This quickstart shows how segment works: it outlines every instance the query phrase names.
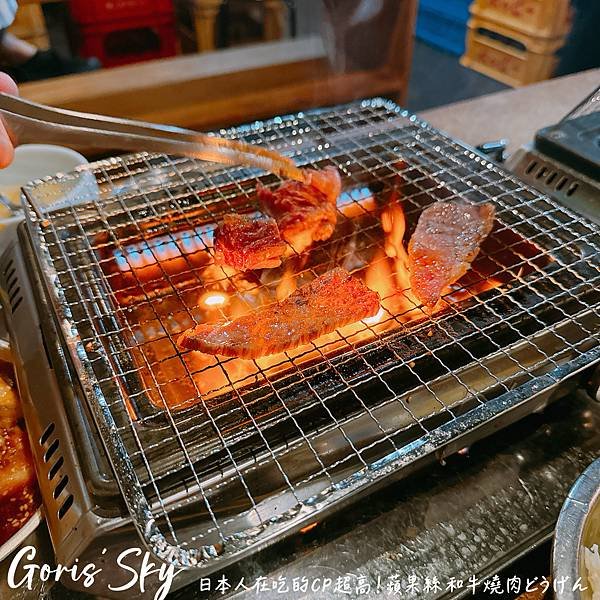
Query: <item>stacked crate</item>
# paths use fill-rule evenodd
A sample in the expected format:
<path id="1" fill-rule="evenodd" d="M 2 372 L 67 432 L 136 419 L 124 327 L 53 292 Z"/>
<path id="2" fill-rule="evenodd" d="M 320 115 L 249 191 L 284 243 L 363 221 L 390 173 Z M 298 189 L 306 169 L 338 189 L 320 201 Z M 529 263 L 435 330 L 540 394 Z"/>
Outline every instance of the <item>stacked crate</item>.
<path id="1" fill-rule="evenodd" d="M 151 59 L 172 56 L 177 53 L 177 42 L 173 4 L 172 0 L 71 0 L 69 4 L 72 17 L 76 24 L 80 36 L 79 51 L 82 56 L 99 58 L 104 66 L 116 66 Z"/>
<path id="2" fill-rule="evenodd" d="M 564 44 L 570 25 L 570 13 L 569 0 L 475 0 L 471 6 L 465 53 L 461 59 L 462 64 L 502 82 L 515 87 L 543 80 L 551 77 L 557 62 L 556 53 Z"/>
<path id="3" fill-rule="evenodd" d="M 49 38 L 43 11 L 40 3 L 32 2 L 18 7 L 15 19 L 8 29 L 13 35 L 30 43 L 41 49 L 47 49 L 49 46 Z"/>
<path id="4" fill-rule="evenodd" d="M 420 0 L 416 25 L 416 37 L 432 45 L 455 55 L 459 56 L 465 51 L 465 36 L 469 14 L 469 6 L 472 0 Z"/>

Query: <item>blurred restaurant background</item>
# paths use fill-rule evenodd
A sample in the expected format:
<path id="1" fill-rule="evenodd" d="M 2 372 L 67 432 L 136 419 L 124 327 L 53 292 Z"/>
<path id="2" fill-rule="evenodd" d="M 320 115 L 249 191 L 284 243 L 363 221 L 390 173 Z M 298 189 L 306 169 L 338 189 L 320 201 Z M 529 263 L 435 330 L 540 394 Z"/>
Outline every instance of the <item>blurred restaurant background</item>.
<path id="1" fill-rule="evenodd" d="M 600 1 L 592 0 L 337 0 L 19 0 L 16 19 L 2 40 L 20 40 L 39 48 L 34 63 L 15 64 L 5 59 L 2 67 L 20 82 L 23 97 L 61 107 L 204 129 L 372 96 L 390 97 L 414 112 L 599 66 Z"/>

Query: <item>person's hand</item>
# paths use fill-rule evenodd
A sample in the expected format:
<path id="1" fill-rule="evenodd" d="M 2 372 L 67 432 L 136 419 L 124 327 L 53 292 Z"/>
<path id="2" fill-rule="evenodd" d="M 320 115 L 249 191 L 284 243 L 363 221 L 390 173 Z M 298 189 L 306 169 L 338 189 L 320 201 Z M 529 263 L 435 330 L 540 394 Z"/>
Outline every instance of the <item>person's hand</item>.
<path id="1" fill-rule="evenodd" d="M 13 142 L 8 134 L 4 125 L 0 118 L 0 168 L 5 168 L 12 162 L 14 154 Z M 18 89 L 16 84 L 7 74 L 0 72 L 0 92 L 8 93 L 12 95 L 18 95 Z"/>

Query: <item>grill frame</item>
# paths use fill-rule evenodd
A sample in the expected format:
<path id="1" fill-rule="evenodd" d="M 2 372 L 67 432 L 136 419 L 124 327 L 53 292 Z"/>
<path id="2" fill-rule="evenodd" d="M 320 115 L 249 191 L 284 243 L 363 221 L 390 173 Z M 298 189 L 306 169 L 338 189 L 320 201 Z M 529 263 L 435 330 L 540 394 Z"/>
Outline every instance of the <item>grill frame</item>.
<path id="1" fill-rule="evenodd" d="M 46 283 L 58 315 L 62 315 L 61 322 L 72 358 L 77 365 L 84 386 L 91 395 L 94 415 L 116 472 L 121 488 L 139 532 L 152 551 L 164 560 L 180 566 L 201 566 L 247 552 L 250 546 L 254 549 L 294 529 L 373 487 L 393 475 L 397 476 L 426 455 L 457 447 L 460 438 L 504 415 L 532 404 L 532 397 L 552 388 L 563 378 L 573 374 L 600 359 L 598 348 L 581 353 L 578 357 L 531 381 L 482 404 L 431 431 L 427 431 L 418 440 L 382 457 L 378 461 L 368 465 L 368 475 L 364 476 L 354 473 L 337 481 L 326 494 L 321 493 L 308 499 L 299 510 L 297 506 L 278 518 L 266 519 L 266 527 L 251 528 L 242 535 L 234 535 L 223 551 L 211 545 L 199 548 L 195 551 L 170 546 L 156 522 L 150 505 L 126 449 L 120 441 L 119 429 L 111 418 L 109 403 L 99 392 L 94 373 L 84 357 L 85 349 L 80 339 L 73 332 L 60 298 L 54 292 L 52 283 L 57 275 L 52 272 L 52 261 L 46 248 L 46 256 L 40 256 L 40 265 L 46 277 Z M 478 164 L 495 172 L 500 172 L 505 179 L 517 184 L 517 188 L 526 190 L 567 216 L 569 212 L 555 206 L 536 191 L 526 187 L 512 176 L 479 156 L 471 150 L 446 138 L 448 142 Z M 439 134 L 417 119 L 386 101 L 376 99 L 349 107 L 384 107 L 404 123 L 424 131 Z M 36 194 L 39 188 L 35 187 L 25 190 L 32 208 L 28 213 L 30 231 L 35 235 L 35 229 L 46 217 L 37 205 Z M 224 135 L 241 136 L 261 128 L 264 124 L 256 124 L 247 128 L 223 131 Z M 117 159 L 91 166 L 92 170 L 100 164 L 104 169 L 114 163 Z M 584 224 L 593 234 L 598 235 L 597 229 L 590 224 Z M 309 112 L 309 115 L 323 115 L 327 109 Z M 348 107 L 337 107 L 335 111 L 342 114 Z M 352 136 L 343 135 L 343 142 L 352 141 Z M 597 319 L 598 304 L 592 310 Z M 38 185 L 43 186 L 54 180 L 48 180 Z"/>

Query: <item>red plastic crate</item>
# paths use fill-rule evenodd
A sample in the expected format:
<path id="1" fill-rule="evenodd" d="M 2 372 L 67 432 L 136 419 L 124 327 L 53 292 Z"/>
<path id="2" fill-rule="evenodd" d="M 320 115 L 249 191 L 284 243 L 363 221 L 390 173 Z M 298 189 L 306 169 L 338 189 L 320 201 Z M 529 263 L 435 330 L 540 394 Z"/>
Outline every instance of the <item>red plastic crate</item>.
<path id="1" fill-rule="evenodd" d="M 70 0 L 69 4 L 72 17 L 79 24 L 98 24 L 104 22 L 113 22 L 123 20 L 132 20 L 154 16 L 167 15 L 174 15 L 173 0 Z"/>
<path id="2" fill-rule="evenodd" d="M 80 27 L 81 42 L 79 48 L 80 55 L 87 57 L 95 56 L 99 59 L 104 67 L 110 67 L 123 65 L 141 61 L 167 57 L 177 54 L 177 39 L 174 22 L 170 16 L 164 17 L 148 17 L 141 19 L 83 26 Z M 153 43 L 147 48 L 140 49 L 134 42 L 140 38 L 140 33 L 144 36 L 149 37 Z"/>

